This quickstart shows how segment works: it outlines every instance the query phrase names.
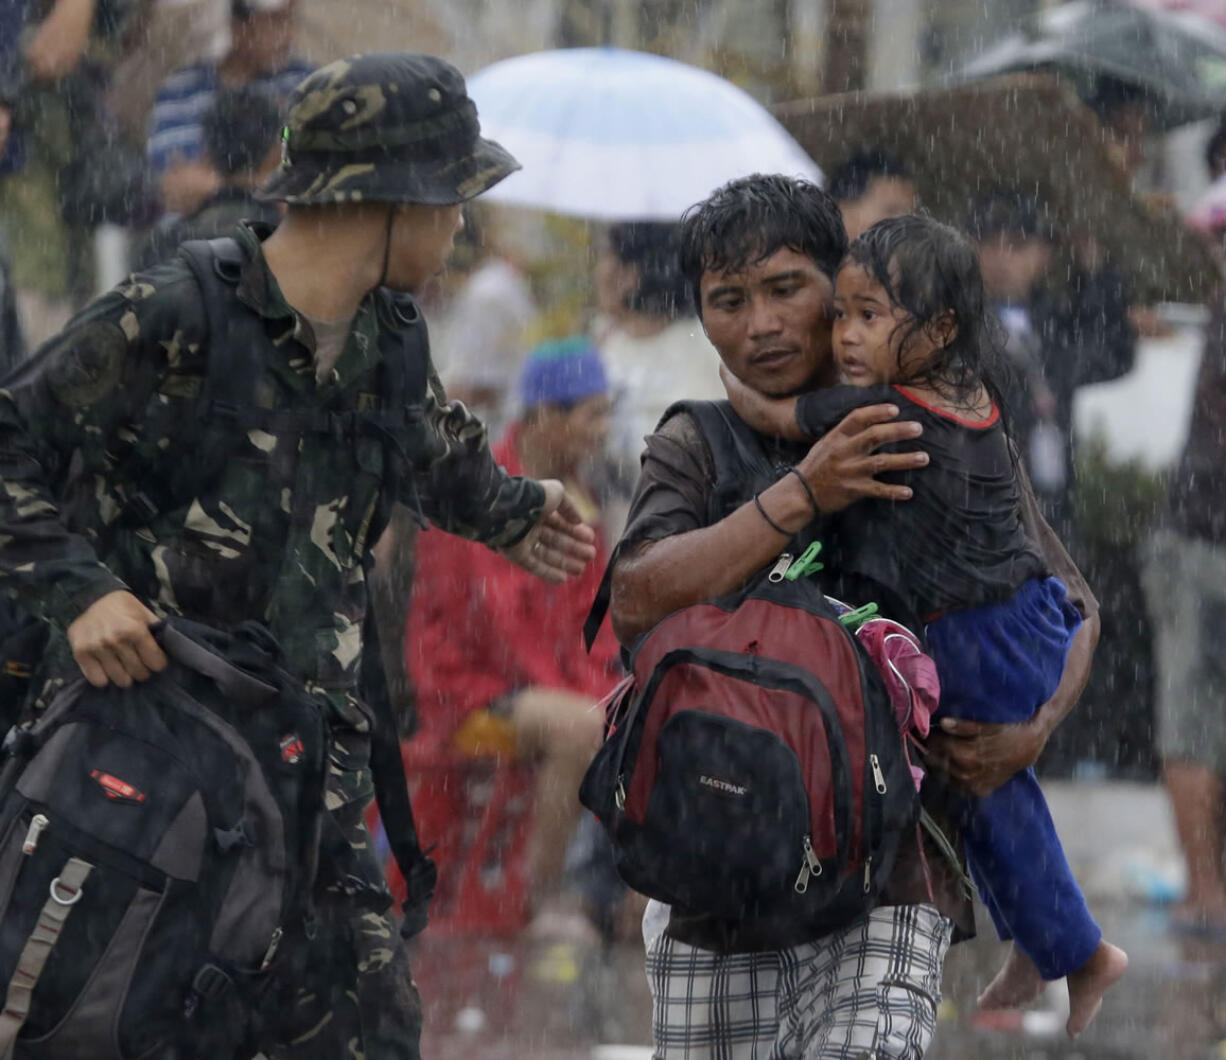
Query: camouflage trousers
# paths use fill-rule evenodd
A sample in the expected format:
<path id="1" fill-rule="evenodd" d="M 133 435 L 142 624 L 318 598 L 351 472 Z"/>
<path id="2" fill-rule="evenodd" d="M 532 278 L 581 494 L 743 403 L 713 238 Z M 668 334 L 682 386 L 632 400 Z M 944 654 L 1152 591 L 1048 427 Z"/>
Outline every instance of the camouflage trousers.
<path id="1" fill-rule="evenodd" d="M 358 909 L 339 903 L 327 911 L 320 909 L 318 961 L 304 972 L 284 1004 L 278 1044 L 270 1053 L 272 1060 L 418 1060 L 422 1015 L 420 997 L 412 978 L 407 954 L 397 928 L 388 915 Z"/>
<path id="2" fill-rule="evenodd" d="M 317 898 L 315 930 L 283 975 L 279 1009 L 281 1018 L 270 1060 L 418 1060 L 422 1019 L 421 1001 L 411 973 L 407 952 L 397 926 L 387 910 L 391 901 L 362 816 L 369 798 L 335 806 L 335 793 L 362 787 L 363 778 L 335 768 L 338 748 L 333 749 L 334 772 L 329 784 L 329 807 L 355 858 L 347 870 L 369 886 L 343 888 L 334 883 L 323 886 Z"/>

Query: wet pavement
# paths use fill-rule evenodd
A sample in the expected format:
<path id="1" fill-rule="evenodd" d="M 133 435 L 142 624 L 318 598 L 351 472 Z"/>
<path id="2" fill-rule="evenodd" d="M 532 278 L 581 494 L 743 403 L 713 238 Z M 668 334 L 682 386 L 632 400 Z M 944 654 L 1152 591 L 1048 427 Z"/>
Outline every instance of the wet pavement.
<path id="1" fill-rule="evenodd" d="M 1130 973 L 1108 996 L 1094 1025 L 1076 1043 L 1066 1040 L 1059 988 L 1054 988 L 1030 1012 L 997 1014 L 990 1020 L 975 1014 L 974 999 L 995 970 L 1005 950 L 997 941 L 982 938 L 954 947 L 946 964 L 945 991 L 938 1032 L 928 1060 L 1151 1060 L 1217 1060 L 1226 1056 L 1226 942 L 1183 939 L 1171 934 L 1165 911 L 1133 903 L 1095 907 L 1107 935 L 1130 953 Z M 583 1058 L 598 1060 L 648 1060 L 650 1001 L 641 965 L 641 946 L 623 942 L 608 950 L 588 945 L 424 938 L 415 961 L 426 1010 L 425 1060 L 501 1060 Z M 639 1047 L 622 1052 L 607 1048 L 614 1045 Z M 979 925 L 989 923 L 980 910 Z"/>
<path id="2" fill-rule="evenodd" d="M 990 1021 L 975 1013 L 974 999 L 1003 959 L 1004 947 L 990 937 L 955 946 L 946 963 L 945 998 L 929 1060 L 1224 1060 L 1226 1056 L 1226 940 L 1190 939 L 1172 933 L 1165 905 L 1126 895 L 1127 888 L 1102 885 L 1090 889 L 1091 905 L 1108 938 L 1127 949 L 1131 959 L 1129 974 L 1108 996 L 1095 1024 L 1075 1043 L 1065 1038 L 1059 986 L 1029 1012 L 1000 1014 Z M 595 1060 L 647 1060 L 650 1055 L 650 1001 L 641 963 L 641 943 L 625 942 L 606 950 L 596 945 L 429 937 L 428 931 L 419 946 L 414 965 L 427 1012 L 423 1054 L 427 1060 L 500 1060 L 584 1058 Z M 1100 845 L 1110 828 L 1104 815 L 1152 839 L 1163 832 L 1162 804 L 1153 791 L 1136 798 L 1125 792 L 1098 793 L 1101 810 L 1085 811 L 1095 800 L 1075 785 L 1064 808 L 1052 801 L 1074 865 L 1092 855 L 1100 868 L 1107 862 Z M 1135 830 L 1138 820 L 1149 815 L 1153 828 Z M 990 923 L 981 909 L 977 923 L 991 934 Z M 1059 819 L 1079 806 L 1075 822 Z M 1119 850 L 1122 840 L 1111 839 L 1112 849 Z M 1160 839 L 1159 846 L 1168 853 L 1170 843 Z"/>

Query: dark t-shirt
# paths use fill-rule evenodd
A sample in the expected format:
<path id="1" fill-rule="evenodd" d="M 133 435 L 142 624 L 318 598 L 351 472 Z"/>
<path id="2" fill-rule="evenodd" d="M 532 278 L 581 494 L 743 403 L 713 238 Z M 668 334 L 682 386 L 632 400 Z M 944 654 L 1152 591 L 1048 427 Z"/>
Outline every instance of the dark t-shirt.
<path id="1" fill-rule="evenodd" d="M 716 480 L 713 458 L 692 416 L 681 412 L 668 419 L 647 441 L 639 481 L 619 549 L 626 556 L 649 543 L 707 526 L 708 501 Z M 904 836 L 895 865 L 882 898 L 882 905 L 932 904 L 955 924 L 955 941 L 974 934 L 973 904 L 954 867 L 928 835 L 917 830 L 915 838 Z M 727 921 L 673 907 L 668 934 L 682 942 L 719 952 L 746 952 L 786 948 L 807 940 L 794 937 L 790 928 L 759 921 Z M 1033 493 L 1023 473 L 1020 478 L 1020 500 L 1023 524 L 1030 539 L 1036 541 L 1050 571 L 1064 581 L 1071 600 L 1085 616 L 1097 613 L 1097 602 L 1058 539 L 1040 516 Z M 946 808 L 947 792 L 938 775 L 930 774 L 923 788 L 923 805 L 960 851 L 960 838 L 950 823 Z M 799 445 L 787 452 L 789 459 L 800 460 L 807 448 Z"/>
<path id="2" fill-rule="evenodd" d="M 931 455 L 928 467 L 883 475 L 882 480 L 912 487 L 913 497 L 902 503 L 871 499 L 851 506 L 834 519 L 823 539 L 827 547 L 823 559 L 838 572 L 868 581 L 870 587 L 856 595 L 860 601 L 875 598 L 871 585 L 887 588 L 903 611 L 893 617 L 925 621 L 940 612 L 1005 600 L 1028 579 L 1046 574 L 1046 564 L 1022 527 L 1018 470 L 996 408 L 984 421 L 962 419 L 930 407 L 901 388 L 888 386 L 860 387 L 840 386 L 800 396 L 796 416 L 801 429 L 812 438 L 820 438 L 857 407 L 892 402 L 900 408 L 899 419 L 923 424 L 923 447 Z M 881 447 L 884 452 L 913 448 L 913 442 Z"/>
<path id="3" fill-rule="evenodd" d="M 1197 379 L 1187 440 L 1171 484 L 1169 522 L 1179 533 L 1219 546 L 1226 545 L 1226 297 L 1219 296 L 1205 333 L 1204 350 Z"/>

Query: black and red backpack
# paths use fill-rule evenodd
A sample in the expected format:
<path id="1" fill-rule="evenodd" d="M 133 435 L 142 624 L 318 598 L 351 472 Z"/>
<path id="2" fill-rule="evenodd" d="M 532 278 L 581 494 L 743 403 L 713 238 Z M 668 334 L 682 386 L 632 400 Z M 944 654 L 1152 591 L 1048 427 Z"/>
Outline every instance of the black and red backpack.
<path id="1" fill-rule="evenodd" d="M 668 616 L 636 642 L 627 658 L 632 675 L 607 702 L 606 739 L 583 780 L 579 799 L 598 817 L 612 839 L 619 875 L 637 891 L 682 908 L 734 920 L 768 917 L 819 933 L 844 925 L 874 907 L 894 861 L 900 837 L 916 821 L 918 799 L 898 725 L 880 675 L 816 580 L 803 570 L 805 546 L 815 537 L 816 526 L 801 534 L 778 560 L 734 595 L 685 608 Z M 788 464 L 775 465 L 757 435 L 723 402 L 688 402 L 680 407 L 694 416 L 712 453 L 717 479 L 707 519 L 713 523 L 786 472 Z M 605 610 L 599 600 L 588 623 L 590 632 Z"/>

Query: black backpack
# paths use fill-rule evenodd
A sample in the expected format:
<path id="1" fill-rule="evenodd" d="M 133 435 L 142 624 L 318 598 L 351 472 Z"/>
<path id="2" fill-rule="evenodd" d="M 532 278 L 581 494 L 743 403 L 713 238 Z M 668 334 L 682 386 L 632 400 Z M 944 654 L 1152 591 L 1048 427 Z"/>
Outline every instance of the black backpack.
<path id="1" fill-rule="evenodd" d="M 276 645 L 259 625 L 224 634 L 176 618 L 154 631 L 171 663 L 166 671 L 128 689 L 92 687 L 81 679 L 62 691 L 39 717 L 9 732 L 0 778 L 0 980 L 7 991 L 0 1020 L 0 1056 L 34 1060 L 133 1060 L 146 1057 L 228 1057 L 255 1053 L 275 1012 L 272 985 L 280 960 L 309 930 L 322 832 L 330 823 L 323 806 L 328 734 L 325 706 L 278 666 Z"/>
<path id="2" fill-rule="evenodd" d="M 763 919 L 793 928 L 798 941 L 841 927 L 873 908 L 889 875 L 902 835 L 915 823 L 919 807 L 904 745 L 881 675 L 818 582 L 809 526 L 781 556 L 738 593 L 676 611 L 637 640 L 628 657 L 633 679 L 607 704 L 606 739 L 583 780 L 579 800 L 599 818 L 612 839 L 619 873 L 631 887 L 654 898 L 726 920 Z M 788 462 L 775 466 L 760 441 L 726 403 L 686 402 L 711 451 L 717 473 L 706 518 L 711 525 L 787 472 Z M 599 600 L 585 632 L 591 637 L 604 608 Z"/>

